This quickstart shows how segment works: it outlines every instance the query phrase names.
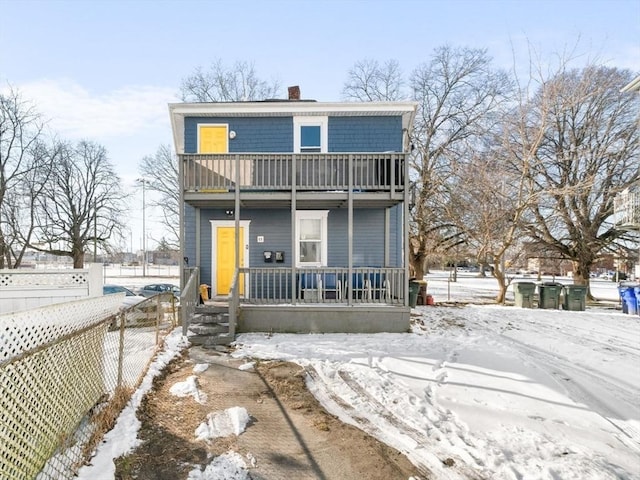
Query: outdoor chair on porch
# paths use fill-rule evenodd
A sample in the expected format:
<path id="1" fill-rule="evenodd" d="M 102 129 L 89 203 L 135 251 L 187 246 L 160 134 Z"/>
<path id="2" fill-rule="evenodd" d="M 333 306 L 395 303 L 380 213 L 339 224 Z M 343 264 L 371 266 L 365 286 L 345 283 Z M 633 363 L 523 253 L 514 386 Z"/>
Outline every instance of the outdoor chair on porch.
<path id="1" fill-rule="evenodd" d="M 362 300 L 387 300 L 391 298 L 391 286 L 390 281 L 386 279 L 385 274 L 379 271 L 375 272 L 371 271 L 372 272 L 358 272 L 352 274 L 352 282 L 351 286 L 352 292 L 352 298 Z"/>
<path id="2" fill-rule="evenodd" d="M 316 302 L 326 300 L 341 300 L 343 297 L 342 286 L 342 282 L 336 273 L 324 272 L 320 273 L 302 273 L 298 275 L 298 298 L 308 302 Z"/>

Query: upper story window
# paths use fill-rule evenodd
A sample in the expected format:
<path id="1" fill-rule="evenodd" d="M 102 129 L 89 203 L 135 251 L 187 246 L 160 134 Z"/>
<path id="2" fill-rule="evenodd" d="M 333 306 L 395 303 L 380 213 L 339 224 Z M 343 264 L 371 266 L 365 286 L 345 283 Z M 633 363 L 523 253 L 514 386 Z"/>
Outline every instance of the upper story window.
<path id="1" fill-rule="evenodd" d="M 228 153 L 228 124 L 198 124 L 198 153 L 202 154 L 217 153 Z"/>
<path id="2" fill-rule="evenodd" d="M 293 118 L 294 124 L 294 153 L 301 153 L 327 152 L 328 136 L 327 127 L 329 119 L 325 116 L 300 116 Z"/>

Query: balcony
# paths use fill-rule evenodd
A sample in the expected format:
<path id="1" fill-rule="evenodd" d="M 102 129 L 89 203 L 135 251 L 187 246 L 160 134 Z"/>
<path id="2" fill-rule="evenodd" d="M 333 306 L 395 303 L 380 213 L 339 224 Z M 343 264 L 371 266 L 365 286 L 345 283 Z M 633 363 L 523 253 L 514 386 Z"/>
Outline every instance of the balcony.
<path id="1" fill-rule="evenodd" d="M 243 193 L 268 193 L 272 195 L 280 192 L 289 195 L 292 191 L 312 193 L 327 192 L 332 194 L 349 192 L 385 194 L 396 203 L 402 200 L 405 183 L 405 153 L 321 153 L 299 154 L 284 153 L 268 154 L 243 153 L 241 154 L 187 154 L 179 155 L 183 165 L 183 184 L 186 202 L 192 203 L 202 200 L 206 194 L 215 195 L 217 200 L 224 201 L 225 195 L 238 190 Z"/>

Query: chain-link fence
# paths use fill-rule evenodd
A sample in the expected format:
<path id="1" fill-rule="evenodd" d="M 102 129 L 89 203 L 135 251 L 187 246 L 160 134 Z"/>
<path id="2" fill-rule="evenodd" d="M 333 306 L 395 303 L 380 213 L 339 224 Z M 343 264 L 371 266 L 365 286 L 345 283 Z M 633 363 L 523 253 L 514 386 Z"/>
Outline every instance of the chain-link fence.
<path id="1" fill-rule="evenodd" d="M 3 480 L 70 479 L 89 457 L 104 434 L 111 429 L 120 413 L 141 381 L 165 336 L 179 324 L 179 312 L 172 294 L 157 295 L 123 311 L 120 307 L 124 295 L 117 294 L 60 304 L 0 316 L 0 476 Z"/>

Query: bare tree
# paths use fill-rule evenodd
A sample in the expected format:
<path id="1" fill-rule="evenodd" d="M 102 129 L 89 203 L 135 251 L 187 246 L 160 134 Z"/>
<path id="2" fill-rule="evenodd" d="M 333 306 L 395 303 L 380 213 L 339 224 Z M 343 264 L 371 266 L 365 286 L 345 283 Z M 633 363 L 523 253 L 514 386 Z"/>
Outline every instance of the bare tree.
<path id="1" fill-rule="evenodd" d="M 31 245 L 36 250 L 62 256 L 70 256 L 73 260 L 74 268 L 83 268 L 85 254 L 91 246 L 95 248 L 99 245 L 107 249 L 107 243 L 112 237 L 121 232 L 123 227 L 122 214 L 124 210 L 120 180 L 107 156 L 106 149 L 94 142 L 82 141 L 75 146 L 67 143 L 59 143 L 53 154 L 53 168 L 50 177 L 42 182 L 45 186 L 37 198 L 36 205 L 37 234 Z"/>
<path id="2" fill-rule="evenodd" d="M 465 48 L 457 49 L 446 46 L 436 49 L 430 62 L 419 66 L 412 74 L 410 83 L 414 99 L 419 102 L 412 140 L 415 149 L 411 161 L 415 201 L 411 213 L 410 261 L 416 277 L 421 278 L 424 274 L 425 260 L 433 250 L 448 249 L 464 240 L 454 223 L 440 214 L 457 190 L 452 168 L 454 161 L 468 155 L 470 145 L 478 143 L 494 121 L 492 116 L 508 97 L 512 85 L 505 73 L 491 68 L 491 60 L 484 49 Z"/>
<path id="3" fill-rule="evenodd" d="M 172 249 L 179 248 L 179 212 L 180 190 L 178 174 L 178 161 L 176 156 L 169 145 L 160 145 L 155 154 L 146 156 L 142 159 L 139 169 L 141 175 L 148 181 L 147 188 L 158 193 L 160 197 L 150 200 L 149 204 L 160 209 L 162 213 L 162 223 L 166 229 L 167 235 L 163 237 L 163 244 Z"/>
<path id="4" fill-rule="evenodd" d="M 32 203 L 41 186 L 34 182 L 34 172 L 38 172 L 39 176 L 46 177 L 48 167 L 43 148 L 43 120 L 34 105 L 23 99 L 19 91 L 11 89 L 5 94 L 0 94 L 0 268 L 17 268 L 26 250 L 33 228 L 32 216 L 30 215 Z"/>
<path id="5" fill-rule="evenodd" d="M 403 76 L 399 64 L 396 60 L 389 60 L 381 65 L 377 60 L 365 59 L 355 63 L 348 73 L 348 78 L 344 85 L 342 93 L 344 99 L 348 100 L 365 101 L 396 101 L 404 98 L 403 90 L 404 82 Z"/>
<path id="6" fill-rule="evenodd" d="M 183 79 L 180 89 L 181 99 L 186 102 L 222 102 L 263 100 L 273 98 L 277 98 L 280 92 L 280 85 L 275 81 L 268 82 L 259 78 L 252 63 L 238 61 L 231 67 L 225 66 L 220 58 L 211 63 L 210 69 L 206 70 L 199 66 L 195 69 L 194 73 Z"/>
<path id="7" fill-rule="evenodd" d="M 625 238 L 627 233 L 615 227 L 612 216 L 615 196 L 640 178 L 640 144 L 638 115 L 640 104 L 639 96 L 621 94 L 619 89 L 633 79 L 631 72 L 600 66 L 589 66 L 582 69 L 563 70 L 543 84 L 534 100 L 529 119 L 534 128 L 538 125 L 545 125 L 543 139 L 536 153 L 530 172 L 531 189 L 537 192 L 539 200 L 529 212 L 531 216 L 527 228 L 534 241 L 572 260 L 574 264 L 574 282 L 588 285 L 591 266 L 603 252 L 615 249 L 615 245 Z"/>

